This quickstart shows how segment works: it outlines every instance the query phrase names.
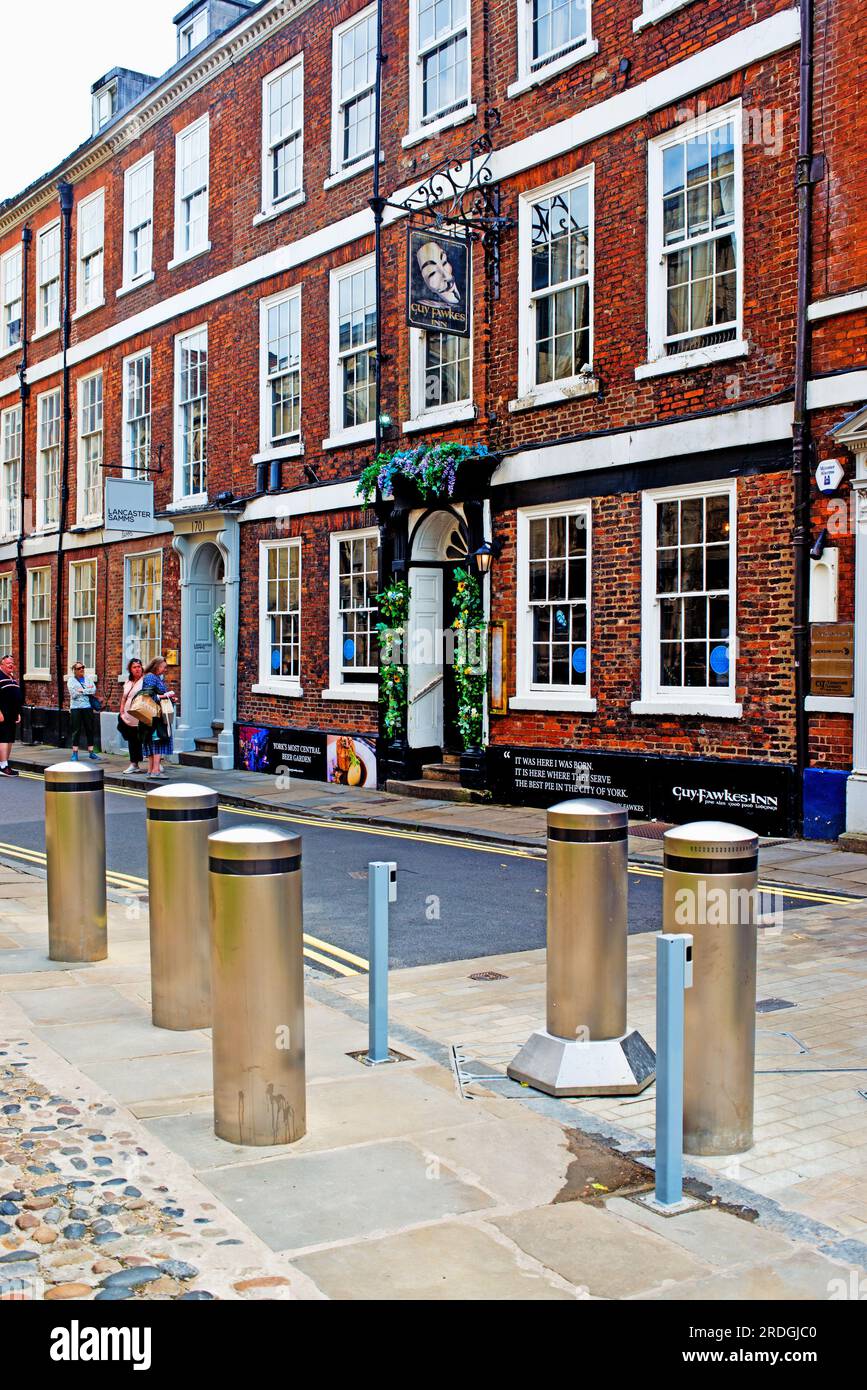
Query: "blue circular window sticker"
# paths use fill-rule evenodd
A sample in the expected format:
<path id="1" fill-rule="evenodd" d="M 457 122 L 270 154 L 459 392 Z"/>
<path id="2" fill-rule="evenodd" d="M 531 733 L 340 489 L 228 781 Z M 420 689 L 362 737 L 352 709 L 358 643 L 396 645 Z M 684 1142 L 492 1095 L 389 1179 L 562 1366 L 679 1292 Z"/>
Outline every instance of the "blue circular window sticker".
<path id="1" fill-rule="evenodd" d="M 566 614 L 561 610 L 556 610 L 555 615 L 555 623 L 558 628 L 565 628 L 567 624 Z"/>
<path id="2" fill-rule="evenodd" d="M 343 655 L 344 661 L 349 662 L 353 660 L 355 653 L 355 644 L 353 639 L 347 638 L 343 644 Z"/>
<path id="3" fill-rule="evenodd" d="M 572 666 L 576 674 L 583 675 L 587 672 L 587 655 L 586 648 L 580 647 L 574 650 L 572 656 Z"/>
<path id="4" fill-rule="evenodd" d="M 729 652 L 727 646 L 719 646 L 712 649 L 710 656 L 710 666 L 714 673 L 720 676 L 726 675 L 729 670 Z"/>

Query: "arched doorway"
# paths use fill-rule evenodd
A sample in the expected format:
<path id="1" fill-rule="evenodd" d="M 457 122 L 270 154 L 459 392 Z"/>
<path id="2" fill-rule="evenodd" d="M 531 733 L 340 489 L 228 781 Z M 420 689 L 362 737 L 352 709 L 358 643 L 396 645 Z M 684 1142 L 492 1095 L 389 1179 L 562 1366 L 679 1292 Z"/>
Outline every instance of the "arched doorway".
<path id="1" fill-rule="evenodd" d="M 214 634 L 214 613 L 225 602 L 224 561 L 217 546 L 209 542 L 197 547 L 191 559 L 188 598 L 190 610 L 189 630 L 192 649 L 181 654 L 189 677 L 186 687 L 191 708 L 183 710 L 185 723 L 199 736 L 210 737 L 214 723 L 222 727 L 224 712 L 225 654 Z"/>
<path id="2" fill-rule="evenodd" d="M 411 514 L 409 530 L 409 582 L 411 594 L 407 636 L 408 686 L 407 741 L 413 750 L 422 750 L 434 757 L 441 751 L 459 748 L 456 727 L 456 692 L 449 668 L 452 656 L 451 636 L 454 613 L 452 601 L 455 591 L 454 568 L 465 564 L 468 552 L 467 527 L 462 507 L 456 506 Z"/>

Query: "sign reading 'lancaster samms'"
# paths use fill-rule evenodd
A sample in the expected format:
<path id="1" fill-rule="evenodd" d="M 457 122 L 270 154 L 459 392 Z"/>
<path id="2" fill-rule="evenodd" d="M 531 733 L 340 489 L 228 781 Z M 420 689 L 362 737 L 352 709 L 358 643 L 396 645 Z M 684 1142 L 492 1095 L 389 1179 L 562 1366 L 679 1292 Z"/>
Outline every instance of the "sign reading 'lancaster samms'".
<path id="1" fill-rule="evenodd" d="M 427 229 L 410 228 L 407 233 L 408 251 L 407 284 L 407 321 L 409 326 L 425 330 L 439 330 L 449 334 L 468 337 L 471 331 L 470 284 L 471 279 L 469 245 L 465 237 L 450 236 Z"/>
<path id="2" fill-rule="evenodd" d="M 156 531 L 156 523 L 154 513 L 154 491 L 153 482 L 122 478 L 109 478 L 105 484 L 105 529 L 132 532 L 152 533 Z"/>

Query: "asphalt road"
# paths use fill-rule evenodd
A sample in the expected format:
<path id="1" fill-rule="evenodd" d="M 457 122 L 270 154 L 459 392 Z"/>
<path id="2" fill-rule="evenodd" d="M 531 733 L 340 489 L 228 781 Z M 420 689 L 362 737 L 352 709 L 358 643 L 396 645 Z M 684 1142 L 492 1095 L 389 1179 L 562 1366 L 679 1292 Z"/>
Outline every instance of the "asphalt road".
<path id="1" fill-rule="evenodd" d="M 286 823 L 287 831 L 301 831 L 303 838 L 305 932 L 365 960 L 368 954 L 367 923 L 367 863 L 374 860 L 395 860 L 398 865 L 398 902 L 391 910 L 390 965 L 394 968 L 540 948 L 545 940 L 545 862 L 525 851 L 437 843 L 435 838 L 402 831 L 389 834 L 331 823 L 302 826 Z M 145 880 L 147 868 L 143 791 L 136 795 L 134 784 L 129 791 L 105 788 L 108 870 Z M 3 779 L 0 789 L 0 856 L 15 862 L 12 847 L 45 853 L 42 779 L 25 773 L 16 780 Z M 633 933 L 657 930 L 660 924 L 661 880 L 646 873 L 629 873 L 629 931 Z M 280 820 L 249 812 L 220 811 L 221 826 L 262 824 L 274 827 Z"/>

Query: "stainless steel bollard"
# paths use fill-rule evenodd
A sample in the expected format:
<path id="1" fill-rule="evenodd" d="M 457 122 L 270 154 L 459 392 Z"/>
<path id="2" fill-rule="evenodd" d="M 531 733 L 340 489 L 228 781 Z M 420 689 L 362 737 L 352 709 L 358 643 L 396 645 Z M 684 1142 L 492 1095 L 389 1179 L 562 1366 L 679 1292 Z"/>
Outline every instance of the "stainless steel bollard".
<path id="1" fill-rule="evenodd" d="M 583 798 L 562 802 L 548 810 L 547 991 L 547 1028 L 534 1033 L 508 1068 L 508 1075 L 553 1095 L 634 1094 L 648 1086 L 654 1077 L 654 1053 L 637 1032 L 627 1033 L 626 1000 L 628 857 L 628 812 L 623 808 L 607 801 Z"/>
<path id="2" fill-rule="evenodd" d="M 67 962 L 90 962 L 106 959 L 108 952 L 107 937 L 106 865 L 103 771 L 101 767 L 90 767 L 77 761 L 67 761 L 48 767 L 45 772 L 45 830 L 46 834 L 49 959 Z"/>
<path id="3" fill-rule="evenodd" d="M 218 793 L 194 784 L 177 783 L 150 791 L 146 797 L 152 1009 L 153 1026 L 175 1030 L 208 1028 L 211 1023 L 210 937 L 209 914 L 208 836 L 218 829 Z"/>
<path id="4" fill-rule="evenodd" d="M 666 832 L 664 841 L 663 932 L 693 934 L 694 982 L 685 999 L 684 1060 L 684 1151 L 691 1154 L 720 1155 L 739 1153 L 751 1147 L 753 1139 L 756 979 L 758 836 L 746 829 L 719 822 L 695 822 Z"/>
<path id="5" fill-rule="evenodd" d="M 214 1125 L 217 1136 L 236 1144 L 254 1146 L 292 1143 L 306 1133 L 301 837 L 276 830 L 240 827 L 217 832 L 208 836 L 212 981 L 214 1097 Z"/>

